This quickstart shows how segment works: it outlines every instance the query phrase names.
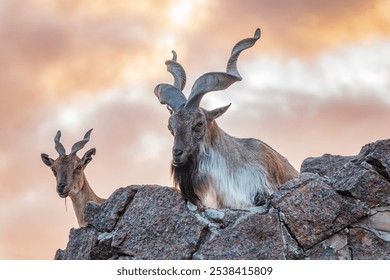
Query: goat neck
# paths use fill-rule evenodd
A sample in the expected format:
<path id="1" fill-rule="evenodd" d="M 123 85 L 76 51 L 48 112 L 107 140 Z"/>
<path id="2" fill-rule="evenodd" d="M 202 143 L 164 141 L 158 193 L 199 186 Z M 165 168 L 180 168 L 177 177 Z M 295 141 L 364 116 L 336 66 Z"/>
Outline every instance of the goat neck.
<path id="1" fill-rule="evenodd" d="M 92 201 L 97 203 L 99 204 L 104 203 L 105 199 L 98 197 L 94 192 L 90 186 L 85 176 L 85 174 L 83 179 L 84 183 L 80 191 L 76 194 L 72 196 L 70 196 L 77 219 L 80 227 L 84 226 L 88 225 L 87 224 L 84 218 L 84 214 L 87 204 L 88 201 Z"/>

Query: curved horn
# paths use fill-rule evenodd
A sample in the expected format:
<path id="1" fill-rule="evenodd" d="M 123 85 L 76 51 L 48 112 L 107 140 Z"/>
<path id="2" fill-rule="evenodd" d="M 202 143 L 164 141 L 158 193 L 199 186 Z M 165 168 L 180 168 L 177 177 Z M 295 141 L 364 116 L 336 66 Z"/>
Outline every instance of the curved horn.
<path id="1" fill-rule="evenodd" d="M 61 135 L 61 131 L 59 130 L 58 130 L 54 139 L 55 143 L 55 147 L 56 151 L 60 154 L 58 155 L 65 155 L 66 152 L 64 147 L 60 142 Z"/>
<path id="2" fill-rule="evenodd" d="M 85 135 L 83 140 L 77 142 L 73 145 L 71 150 L 71 154 L 76 154 L 77 152 L 78 151 L 84 147 L 86 143 L 90 140 L 90 134 L 93 129 L 89 129 L 91 130 L 87 131 Z"/>
<path id="3" fill-rule="evenodd" d="M 186 74 L 184 68 L 177 61 L 177 55 L 176 53 L 173 49 L 172 52 L 173 56 L 172 60 L 168 60 L 164 63 L 167 65 L 167 71 L 171 73 L 173 75 L 174 79 L 174 86 L 181 90 L 181 92 L 184 88 L 186 83 Z"/>
<path id="4" fill-rule="evenodd" d="M 237 81 L 241 80 L 240 77 L 235 76 L 228 73 L 218 72 L 211 72 L 203 75 L 196 80 L 189 97 L 187 103 L 185 104 L 185 108 L 190 110 L 197 109 L 200 105 L 201 100 L 205 94 L 211 91 L 216 91 L 223 90 L 227 88 L 232 84 Z"/>
<path id="5" fill-rule="evenodd" d="M 166 61 L 167 69 L 174 77 L 174 85 L 164 84 L 166 83 L 159 84 L 154 88 L 154 93 L 159 100 L 161 104 L 165 104 L 172 108 L 176 113 L 180 108 L 184 106 L 187 101 L 186 97 L 184 95 L 181 90 L 184 88 L 186 81 L 186 75 L 184 70 L 182 66 L 176 61 L 177 55 L 174 49 L 172 52 L 173 56 L 172 60 Z"/>
<path id="6" fill-rule="evenodd" d="M 236 76 L 240 78 L 239 80 L 241 80 L 242 79 L 237 69 L 237 61 L 238 57 L 242 51 L 249 48 L 253 46 L 260 37 L 261 36 L 261 32 L 259 28 L 257 28 L 255 32 L 254 37 L 241 40 L 233 47 L 230 58 L 227 64 L 226 72 Z"/>
<path id="7" fill-rule="evenodd" d="M 166 84 L 160 84 L 155 87 L 154 92 L 154 93 L 159 100 L 161 104 L 165 104 L 172 108 L 173 111 L 176 112 L 186 104 L 187 100 L 183 93 L 176 87 L 172 85 Z"/>
<path id="8" fill-rule="evenodd" d="M 185 106 L 188 109 L 195 109 L 199 107 L 202 98 L 207 92 L 214 91 L 222 90 L 228 88 L 232 84 L 242 79 L 237 69 L 237 65 L 236 65 L 238 57 L 242 51 L 249 48 L 253 46 L 260 37 L 260 29 L 258 28 L 255 32 L 254 37 L 244 39 L 238 42 L 233 48 L 229 59 L 227 64 L 226 73 L 222 72 L 213 72 L 207 73 L 198 78 L 195 82 L 191 90 L 191 92 L 187 102 Z"/>

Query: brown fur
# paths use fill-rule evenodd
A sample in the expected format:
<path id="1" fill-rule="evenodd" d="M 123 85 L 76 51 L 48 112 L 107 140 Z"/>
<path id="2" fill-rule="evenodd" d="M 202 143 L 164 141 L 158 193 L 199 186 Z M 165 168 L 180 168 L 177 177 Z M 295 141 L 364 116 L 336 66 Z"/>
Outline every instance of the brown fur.
<path id="1" fill-rule="evenodd" d="M 84 212 L 88 201 L 93 201 L 99 204 L 103 203 L 106 199 L 101 198 L 94 193 L 87 180 L 84 173 L 85 168 L 92 159 L 92 155 L 95 155 L 96 149 L 89 149 L 81 159 L 76 155 L 72 153 L 68 155 L 62 154 L 55 160 L 51 159 L 47 154 L 41 154 L 41 158 L 44 163 L 51 168 L 56 179 L 56 188 L 58 195 L 62 198 L 70 197 L 72 201 L 73 207 L 80 227 L 88 225 L 87 224 L 84 218 Z M 61 152 L 65 153 L 64 148 Z"/>
<path id="2" fill-rule="evenodd" d="M 240 40 L 233 48 L 226 67 L 226 72 L 208 72 L 198 78 L 195 82 L 187 99 L 183 92 L 186 80 L 184 68 L 177 61 L 177 55 L 173 51 L 173 59 L 166 62 L 167 70 L 174 76 L 174 85 L 164 84 L 157 85 L 154 92 L 161 104 L 166 104 L 170 109 L 171 115 L 168 126 L 174 138 L 172 153 L 172 171 L 175 185 L 180 187 L 184 197 L 197 205 L 201 203 L 206 206 L 219 208 L 224 207 L 245 207 L 262 204 L 266 201 L 268 196 L 282 184 L 298 175 L 297 171 L 290 165 L 286 159 L 262 141 L 255 139 L 241 139 L 230 136 L 218 127 L 215 119 L 227 111 L 229 105 L 209 111 L 200 107 L 201 100 L 206 93 L 226 89 L 232 84 L 242 79 L 237 68 L 237 60 L 241 52 L 252 47 L 261 36 L 261 32 L 258 27 L 252 37 Z"/>
<path id="3" fill-rule="evenodd" d="M 174 144 L 173 151 L 177 148 L 182 149 L 185 151 L 181 156 L 177 156 L 176 162 L 181 164 L 172 164 L 171 169 L 175 186 L 180 188 L 184 197 L 199 207 L 204 201 L 206 196 L 212 194 L 217 208 L 227 207 L 229 206 L 224 197 L 216 188 L 221 182 L 209 175 L 199 171 L 199 165 L 203 158 L 207 157 L 208 149 L 212 149 L 222 155 L 230 168 L 229 174 L 234 174 L 239 169 L 246 165 L 249 168 L 256 168 L 256 166 L 263 166 L 266 178 L 274 192 L 279 186 L 299 175 L 298 171 L 293 168 L 285 158 L 265 143 L 259 140 L 251 138 L 243 139 L 233 137 L 224 132 L 218 125 L 214 118 L 222 114 L 214 114 L 200 107 L 197 112 L 187 112 L 183 110 L 172 114 L 169 121 L 169 126 L 171 131 L 174 136 Z M 253 196 L 251 203 L 247 206 L 259 205 L 265 203 L 267 199 L 266 195 L 259 190 L 260 192 Z M 199 122 L 204 123 L 202 127 L 196 127 Z M 206 150 L 202 152 L 202 146 L 206 147 Z"/>

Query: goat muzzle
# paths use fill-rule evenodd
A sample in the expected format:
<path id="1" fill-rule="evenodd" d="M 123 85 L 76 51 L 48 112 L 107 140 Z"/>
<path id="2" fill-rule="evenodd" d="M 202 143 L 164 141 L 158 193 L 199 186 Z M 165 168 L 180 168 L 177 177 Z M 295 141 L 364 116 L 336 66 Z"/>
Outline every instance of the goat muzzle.
<path id="1" fill-rule="evenodd" d="M 172 152 L 172 165 L 176 167 L 180 167 L 186 164 L 187 162 L 188 157 L 188 153 L 182 149 L 173 149 Z"/>
<path id="2" fill-rule="evenodd" d="M 65 192 L 66 184 L 67 183 L 59 183 L 57 186 L 57 191 L 58 195 L 62 198 L 64 198 L 68 196 L 68 192 L 66 190 Z"/>

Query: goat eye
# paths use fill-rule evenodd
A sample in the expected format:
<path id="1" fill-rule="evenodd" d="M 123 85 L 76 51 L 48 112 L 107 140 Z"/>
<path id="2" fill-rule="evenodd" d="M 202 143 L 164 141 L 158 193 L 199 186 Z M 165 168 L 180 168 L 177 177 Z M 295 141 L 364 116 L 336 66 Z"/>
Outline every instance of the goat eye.
<path id="1" fill-rule="evenodd" d="M 82 170 L 82 166 L 80 165 L 76 167 L 75 171 L 78 172 Z"/>
<path id="2" fill-rule="evenodd" d="M 199 121 L 196 125 L 196 128 L 202 128 L 204 126 L 204 122 L 203 121 Z"/>
<path id="3" fill-rule="evenodd" d="M 55 177 L 56 175 L 57 177 L 57 173 L 53 168 L 52 171 Z"/>

